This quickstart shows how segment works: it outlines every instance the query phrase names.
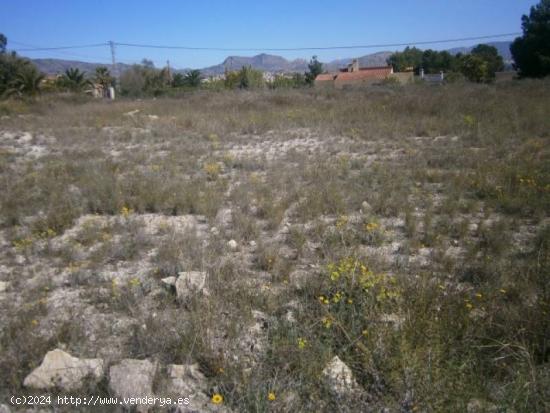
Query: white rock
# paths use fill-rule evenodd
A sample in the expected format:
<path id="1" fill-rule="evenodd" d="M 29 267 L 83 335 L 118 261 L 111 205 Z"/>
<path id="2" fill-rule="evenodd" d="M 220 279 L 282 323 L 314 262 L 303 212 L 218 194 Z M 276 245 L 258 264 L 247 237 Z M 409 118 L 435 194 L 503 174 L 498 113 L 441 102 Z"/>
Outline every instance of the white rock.
<path id="1" fill-rule="evenodd" d="M 174 276 L 168 276 L 170 277 L 163 278 L 162 277 L 161 282 L 165 285 L 169 287 L 175 287 L 177 278 Z"/>
<path id="2" fill-rule="evenodd" d="M 340 396 L 348 396 L 358 390 L 359 386 L 355 379 L 351 370 L 338 356 L 335 356 L 322 372 L 325 380 L 330 389 L 336 394 Z"/>
<path id="3" fill-rule="evenodd" d="M 85 379 L 89 378 L 96 382 L 100 380 L 104 373 L 104 362 L 100 359 L 79 359 L 59 349 L 56 349 L 47 353 L 41 365 L 28 375 L 23 382 L 24 386 L 44 390 L 58 387 L 64 390 L 69 391 L 79 389 L 84 383 Z"/>
<path id="4" fill-rule="evenodd" d="M 140 110 L 138 109 L 124 113 L 124 116 L 128 116 L 132 117 L 140 112 Z"/>
<path id="5" fill-rule="evenodd" d="M 229 241 L 228 241 L 227 245 L 230 250 L 235 251 L 237 250 L 238 246 L 237 242 L 233 239 Z"/>
<path id="6" fill-rule="evenodd" d="M 9 285 L 9 283 L 8 282 L 0 281 L 0 293 L 5 292 L 7 289 Z"/>
<path id="7" fill-rule="evenodd" d="M 33 137 L 29 132 L 24 132 L 18 139 L 19 141 L 28 143 L 28 142 L 32 141 Z"/>
<path id="8" fill-rule="evenodd" d="M 159 116 L 157 115 L 148 115 L 148 118 L 151 120 L 158 120 L 159 118 Z"/>
<path id="9" fill-rule="evenodd" d="M 206 272 L 193 271 L 188 272 L 180 272 L 177 279 L 175 284 L 177 296 L 180 300 L 184 301 L 194 294 L 199 293 L 207 294 L 206 287 L 205 289 L 207 274 Z"/>
<path id="10" fill-rule="evenodd" d="M 366 201 L 363 201 L 361 205 L 361 210 L 363 213 L 367 213 L 371 211 L 372 210 L 372 206 Z"/>
<path id="11" fill-rule="evenodd" d="M 123 359 L 120 363 L 115 365 L 110 368 L 109 377 L 109 385 L 115 396 L 120 398 L 143 397 L 153 396 L 153 382 L 157 366 L 149 360 Z M 147 411 L 147 406 L 143 405 L 138 405 L 138 411 Z"/>

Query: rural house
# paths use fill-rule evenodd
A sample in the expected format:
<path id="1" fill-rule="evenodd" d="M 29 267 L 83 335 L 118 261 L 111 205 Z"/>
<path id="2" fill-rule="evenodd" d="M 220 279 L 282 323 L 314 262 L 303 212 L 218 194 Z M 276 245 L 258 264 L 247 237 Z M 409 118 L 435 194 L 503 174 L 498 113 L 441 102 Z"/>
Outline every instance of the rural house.
<path id="1" fill-rule="evenodd" d="M 393 66 L 365 67 L 360 69 L 358 60 L 354 59 L 348 66 L 335 73 L 327 73 L 318 75 L 315 80 L 315 86 L 320 87 L 333 87 L 339 89 L 356 86 L 377 84 L 388 78 L 396 78 L 399 82 L 404 83 L 412 80 L 412 73 L 393 73 Z"/>

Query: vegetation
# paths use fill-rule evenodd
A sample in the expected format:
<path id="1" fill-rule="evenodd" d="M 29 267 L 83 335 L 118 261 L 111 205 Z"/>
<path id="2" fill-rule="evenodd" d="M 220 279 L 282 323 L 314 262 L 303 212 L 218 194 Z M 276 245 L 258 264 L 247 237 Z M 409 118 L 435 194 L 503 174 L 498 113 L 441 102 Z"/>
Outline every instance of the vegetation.
<path id="1" fill-rule="evenodd" d="M 2 280 L 10 283 L 0 303 L 0 371 L 0 400 L 5 403 L 12 394 L 32 394 L 21 382 L 51 348 L 62 347 L 74 355 L 117 360 L 130 357 L 167 363 L 197 363 L 208 381 L 203 389 L 213 401 L 236 411 L 476 411 L 549 412 L 550 338 L 548 271 L 550 264 L 549 116 L 550 84 L 546 78 L 495 84 L 449 84 L 436 89 L 418 83 L 397 88 L 375 87 L 360 90 L 270 89 L 192 93 L 180 98 L 75 102 L 49 95 L 36 102 L 1 102 L 3 132 L 0 160 L 0 220 Z M 159 279 L 185 271 L 206 271 L 208 293 L 180 301 Z M 354 398 L 338 398 L 324 379 L 323 369 L 337 355 L 352 371 L 359 388 Z M 163 395 L 163 372 L 160 368 L 154 394 Z"/>
<path id="2" fill-rule="evenodd" d="M 322 63 L 318 61 L 317 56 L 313 56 L 308 65 L 308 67 L 309 71 L 305 73 L 305 80 L 307 84 L 312 85 L 313 85 L 314 82 L 316 77 L 323 72 L 323 67 Z"/>
<path id="3" fill-rule="evenodd" d="M 495 79 L 495 72 L 503 70 L 504 66 L 502 58 L 498 53 L 497 49 L 491 46 L 480 44 L 472 49 L 471 53 L 466 55 L 458 54 L 455 57 L 446 51 L 423 50 L 408 47 L 402 52 L 394 53 L 388 60 L 388 64 L 392 65 L 395 71 L 401 71 L 414 70 L 417 75 L 422 67 L 426 74 L 444 72 L 450 74 L 451 79 L 455 73 L 459 73 L 471 81 L 476 82 L 489 82 Z"/>
<path id="4" fill-rule="evenodd" d="M 523 36 L 516 38 L 512 44 L 510 49 L 520 76 L 523 77 L 533 77 L 538 78 L 550 75 L 550 0 L 541 0 L 538 5 L 531 7 L 529 16 L 525 15 L 522 16 L 522 24 Z"/>
<path id="5" fill-rule="evenodd" d="M 90 85 L 90 81 L 86 79 L 86 75 L 77 68 L 68 68 L 65 72 L 58 80 L 58 86 L 62 89 L 67 90 L 73 92 L 81 92 Z"/>

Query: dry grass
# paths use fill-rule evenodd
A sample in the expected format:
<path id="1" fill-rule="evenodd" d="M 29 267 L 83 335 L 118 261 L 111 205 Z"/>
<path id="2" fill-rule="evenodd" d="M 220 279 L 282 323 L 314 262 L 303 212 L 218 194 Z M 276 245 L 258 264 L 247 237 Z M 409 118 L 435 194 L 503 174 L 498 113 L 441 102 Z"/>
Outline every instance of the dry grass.
<path id="1" fill-rule="evenodd" d="M 491 85 L 380 87 L 350 91 L 197 92 L 178 99 L 109 102 L 46 97 L 30 106 L 1 101 L 0 173 L 1 279 L 10 285 L 1 302 L 0 369 L 11 373 L 2 376 L 0 397 L 22 390 L 22 380 L 51 347 L 62 344 L 79 356 L 154 358 L 164 363 L 199 362 L 211 385 L 235 411 L 380 411 L 464 411 L 472 398 L 495 404 L 502 411 L 532 412 L 550 410 L 549 288 L 550 248 L 550 159 L 549 130 L 550 84 L 546 81 L 526 81 Z M 343 402 L 334 398 L 324 385 L 320 372 L 335 354 L 349 365 L 364 390 L 363 397 Z M 181 303 L 159 281 L 182 271 L 207 271 L 209 294 Z M 68 334 L 66 311 L 86 318 L 87 331 Z M 257 322 L 257 310 L 266 315 L 259 332 L 246 330 Z M 275 401 L 266 400 L 269 391 L 278 395 Z M 23 131 L 31 134 L 31 140 L 20 139 Z M 228 240 L 236 240 L 237 248 L 229 248 Z"/>

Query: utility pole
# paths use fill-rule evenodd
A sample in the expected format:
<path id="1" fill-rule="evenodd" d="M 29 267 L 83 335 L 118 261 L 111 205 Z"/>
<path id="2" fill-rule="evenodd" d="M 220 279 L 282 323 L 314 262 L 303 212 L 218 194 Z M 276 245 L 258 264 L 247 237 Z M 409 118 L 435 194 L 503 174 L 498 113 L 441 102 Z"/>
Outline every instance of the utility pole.
<path id="1" fill-rule="evenodd" d="M 112 61 L 112 70 L 114 81 L 114 87 L 109 92 L 111 99 L 114 99 L 115 89 L 117 87 L 118 79 L 118 72 L 116 64 L 115 48 L 115 44 L 113 41 L 109 41 L 110 49 L 111 49 Z"/>
<path id="2" fill-rule="evenodd" d="M 109 41 L 110 48 L 111 50 L 112 62 L 112 66 L 113 76 L 116 78 L 118 78 L 118 72 L 116 64 L 116 57 L 115 44 L 113 41 Z"/>

